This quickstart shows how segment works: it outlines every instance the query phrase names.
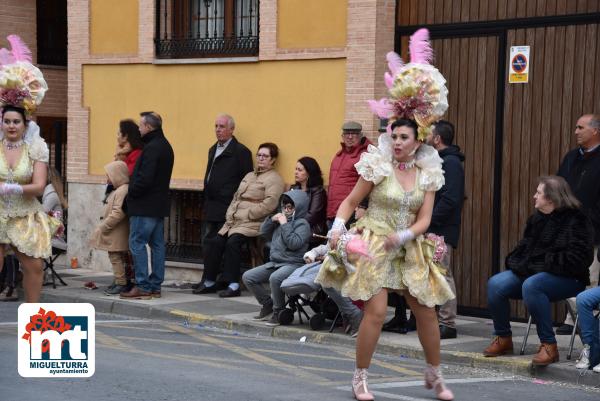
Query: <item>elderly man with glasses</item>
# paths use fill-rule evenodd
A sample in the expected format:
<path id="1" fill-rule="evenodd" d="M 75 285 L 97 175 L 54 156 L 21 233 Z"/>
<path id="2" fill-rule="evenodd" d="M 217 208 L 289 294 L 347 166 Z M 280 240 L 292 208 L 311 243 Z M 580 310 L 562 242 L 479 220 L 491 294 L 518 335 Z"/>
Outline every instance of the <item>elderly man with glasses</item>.
<path id="1" fill-rule="evenodd" d="M 359 160 L 362 153 L 366 151 L 368 146 L 371 142 L 362 134 L 362 126 L 359 122 L 349 121 L 343 124 L 341 138 L 342 136 L 341 148 L 335 155 L 331 163 L 329 179 L 329 184 L 327 210 L 327 222 L 330 227 L 335 218 L 338 208 L 342 202 L 349 194 L 358 180 L 359 176 L 354 166 Z"/>

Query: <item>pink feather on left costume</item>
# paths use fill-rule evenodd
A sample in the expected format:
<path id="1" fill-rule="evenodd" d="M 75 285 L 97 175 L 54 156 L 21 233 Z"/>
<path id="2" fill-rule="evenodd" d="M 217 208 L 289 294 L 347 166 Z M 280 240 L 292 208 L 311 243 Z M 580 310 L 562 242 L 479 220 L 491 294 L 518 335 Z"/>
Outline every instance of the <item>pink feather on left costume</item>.
<path id="1" fill-rule="evenodd" d="M 387 98 L 383 98 L 378 101 L 372 100 L 367 101 L 373 113 L 375 113 L 378 117 L 383 118 L 389 118 L 393 115 L 394 111 L 393 103 L 392 105 Z"/>
<path id="2" fill-rule="evenodd" d="M 30 50 L 27 46 L 22 40 L 19 36 L 13 34 L 8 36 L 7 38 L 11 46 L 11 50 L 15 61 L 23 61 L 31 63 L 32 61 L 32 55 Z"/>
<path id="3" fill-rule="evenodd" d="M 384 81 L 387 88 L 390 89 L 393 87 L 394 79 L 394 78 L 389 72 L 385 72 L 384 77 Z"/>
<path id="4" fill-rule="evenodd" d="M 11 64 L 15 62 L 15 60 L 10 51 L 4 48 L 0 49 L 0 66 L 2 65 L 6 65 Z"/>
<path id="5" fill-rule="evenodd" d="M 359 237 L 360 236 L 354 235 L 348 242 L 346 246 L 346 250 L 348 253 L 357 255 L 365 257 L 369 259 L 373 259 L 368 249 L 366 242 Z"/>
<path id="6" fill-rule="evenodd" d="M 411 63 L 427 64 L 431 64 L 433 60 L 433 51 L 430 44 L 429 39 L 429 33 L 427 29 L 423 28 L 416 31 L 410 38 L 409 44 L 409 48 Z"/>
<path id="7" fill-rule="evenodd" d="M 391 51 L 387 53 L 386 58 L 388 62 L 388 67 L 390 71 L 392 76 L 395 76 L 398 71 L 404 66 L 404 63 L 400 56 L 396 53 L 392 51 Z"/>

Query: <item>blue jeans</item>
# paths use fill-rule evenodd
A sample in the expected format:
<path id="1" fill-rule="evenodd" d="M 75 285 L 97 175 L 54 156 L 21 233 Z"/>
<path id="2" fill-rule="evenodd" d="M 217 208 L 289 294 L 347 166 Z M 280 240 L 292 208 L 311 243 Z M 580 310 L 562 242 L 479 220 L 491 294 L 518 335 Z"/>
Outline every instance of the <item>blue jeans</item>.
<path id="1" fill-rule="evenodd" d="M 578 323 L 581 332 L 582 342 L 585 344 L 590 345 L 591 350 L 590 357 L 590 363 L 592 367 L 600 363 L 600 319 L 593 316 L 593 311 L 600 308 L 600 287 L 596 287 L 587 290 L 579 294 L 576 299 L 577 305 L 577 309 L 579 318 Z"/>
<path id="2" fill-rule="evenodd" d="M 132 216 L 130 222 L 129 247 L 133 258 L 135 273 L 136 285 L 142 290 L 147 292 L 154 291 L 160 291 L 161 285 L 164 280 L 165 266 L 164 218 L 158 217 Z M 148 259 L 146 245 L 149 245 L 151 251 L 152 273 L 148 276 Z"/>
<path id="3" fill-rule="evenodd" d="M 551 302 L 562 300 L 575 296 L 585 288 L 584 284 L 572 278 L 562 277 L 546 272 L 538 273 L 524 279 L 507 270 L 491 277 L 488 282 L 488 307 L 492 315 L 494 326 L 494 336 L 508 336 L 512 335 L 510 323 L 510 310 L 509 299 L 523 299 L 528 311 L 535 321 L 538 335 L 541 342 L 553 344 L 557 342 L 552 328 L 551 307 Z"/>

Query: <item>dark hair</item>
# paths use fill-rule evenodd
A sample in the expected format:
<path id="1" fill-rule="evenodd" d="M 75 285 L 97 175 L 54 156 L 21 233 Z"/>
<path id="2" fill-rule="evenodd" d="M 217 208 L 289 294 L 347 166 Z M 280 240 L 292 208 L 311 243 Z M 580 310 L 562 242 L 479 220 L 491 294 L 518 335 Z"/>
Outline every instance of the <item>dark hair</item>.
<path id="1" fill-rule="evenodd" d="M 405 126 L 413 129 L 415 139 L 419 138 L 418 137 L 418 127 L 415 121 L 406 119 L 398 119 L 392 123 L 391 128 L 392 131 L 396 128 Z"/>
<path id="2" fill-rule="evenodd" d="M 133 120 L 129 119 L 124 119 L 119 122 L 119 129 L 122 136 L 125 137 L 133 149 L 142 149 L 144 145 L 142 141 L 138 126 Z"/>
<path id="3" fill-rule="evenodd" d="M 7 105 L 2 107 L 2 116 L 3 118 L 5 113 L 11 111 L 19 113 L 22 117 L 25 125 L 27 125 L 29 121 L 27 120 L 24 108 L 19 107 L 11 105 Z"/>
<path id="4" fill-rule="evenodd" d="M 454 125 L 446 120 L 440 120 L 434 123 L 433 131 L 434 135 L 440 136 L 442 142 L 445 146 L 449 146 L 453 144 L 454 138 Z"/>
<path id="5" fill-rule="evenodd" d="M 291 204 L 292 205 L 295 207 L 295 204 L 292 198 L 285 194 L 283 194 L 281 198 L 281 205 Z"/>
<path id="6" fill-rule="evenodd" d="M 307 188 L 311 187 L 322 186 L 323 184 L 322 172 L 318 163 L 315 159 L 311 157 L 306 156 L 299 159 L 298 162 L 304 167 L 308 174 Z"/>
<path id="7" fill-rule="evenodd" d="M 269 149 L 269 152 L 272 159 L 273 159 L 277 158 L 279 154 L 279 150 L 277 145 L 273 143 L 269 142 L 267 142 L 259 145 L 258 149 L 265 148 Z"/>
<path id="8" fill-rule="evenodd" d="M 162 120 L 161 116 L 157 113 L 152 111 L 149 111 L 145 112 L 141 112 L 140 114 L 144 119 L 146 123 L 147 124 L 151 126 L 152 128 L 157 129 L 162 127 Z"/>

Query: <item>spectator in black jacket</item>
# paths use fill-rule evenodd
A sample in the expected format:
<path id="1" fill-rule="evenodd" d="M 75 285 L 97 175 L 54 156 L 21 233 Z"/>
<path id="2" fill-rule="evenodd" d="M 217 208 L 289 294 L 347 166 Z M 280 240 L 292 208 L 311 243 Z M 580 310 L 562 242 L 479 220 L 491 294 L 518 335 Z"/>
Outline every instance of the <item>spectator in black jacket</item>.
<path id="1" fill-rule="evenodd" d="M 446 270 L 446 279 L 452 290 L 456 295 L 456 289 L 451 262 L 452 249 L 457 247 L 460 233 L 461 215 L 464 198 L 464 175 L 463 163 L 465 159 L 458 146 L 453 145 L 454 137 L 454 125 L 445 120 L 441 120 L 435 123 L 431 133 L 427 138 L 427 143 L 435 148 L 443 160 L 443 165 L 445 184 L 440 190 L 436 192 L 431 222 L 428 231 L 444 237 L 448 251 L 442 263 Z M 456 338 L 457 334 L 455 321 L 457 313 L 457 298 L 453 298 L 440 307 L 438 311 L 438 317 L 440 324 L 440 339 Z"/>
<path id="2" fill-rule="evenodd" d="M 204 180 L 203 203 L 203 213 L 204 233 L 203 240 L 215 237 L 225 221 L 225 214 L 244 176 L 253 170 L 253 156 L 249 149 L 237 140 L 233 134 L 235 127 L 235 122 L 233 118 L 225 113 L 217 117 L 215 123 L 215 130 L 217 141 L 208 151 L 208 160 Z"/>
<path id="3" fill-rule="evenodd" d="M 130 181 L 126 203 L 127 213 L 130 218 L 129 246 L 133 258 L 135 273 L 136 286 L 129 291 L 120 293 L 121 298 L 136 299 L 148 299 L 161 296 L 161 285 L 164 279 L 165 263 L 164 218 L 170 213 L 169 187 L 174 161 L 173 149 L 162 131 L 162 119 L 156 112 L 142 112 L 139 127 L 142 140 L 145 145 L 141 155 L 137 160 Z M 152 262 L 152 273 L 148 275 L 148 261 L 146 245 L 150 245 Z"/>
<path id="4" fill-rule="evenodd" d="M 557 174 L 565 179 L 576 197 L 581 203 L 582 211 L 590 218 L 594 231 L 594 242 L 596 257 L 589 267 L 590 286 L 594 287 L 598 284 L 600 268 L 598 250 L 600 243 L 600 184 L 600 127 L 600 115 L 587 114 L 580 117 L 576 123 L 575 132 L 578 148 L 572 150 L 564 157 Z M 557 329 L 556 334 L 571 335 L 574 324 L 571 315 L 567 313 L 567 318 L 562 326 Z M 568 300 L 573 311 L 577 310 L 574 297 Z"/>
<path id="5" fill-rule="evenodd" d="M 541 344 L 532 361 L 534 365 L 544 366 L 559 361 L 559 356 L 556 341 L 552 327 L 551 302 L 565 299 L 575 296 L 582 291 L 589 282 L 588 267 L 593 260 L 592 228 L 589 219 L 580 209 L 580 203 L 575 197 L 561 176 L 540 177 L 536 193 L 534 196 L 536 212 L 528 219 L 523 238 L 506 258 L 505 263 L 507 270 L 491 277 L 488 282 L 488 305 L 493 319 L 495 339 L 484 351 L 484 356 L 493 357 L 512 352 L 513 348 L 510 315 L 509 299 L 523 299 L 528 311 L 536 323 L 537 331 Z"/>

